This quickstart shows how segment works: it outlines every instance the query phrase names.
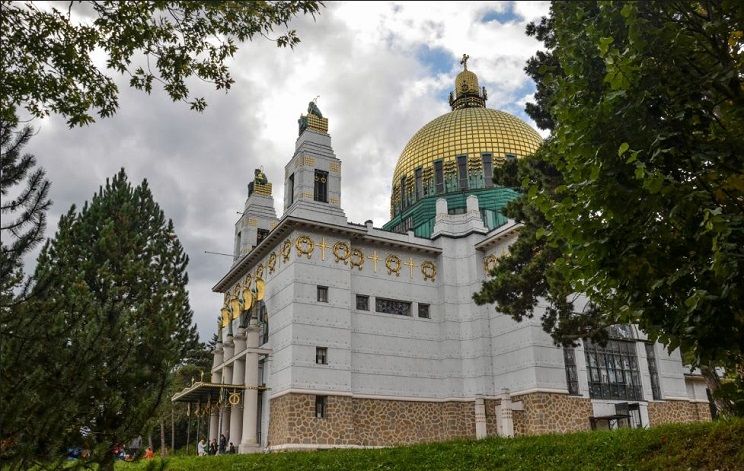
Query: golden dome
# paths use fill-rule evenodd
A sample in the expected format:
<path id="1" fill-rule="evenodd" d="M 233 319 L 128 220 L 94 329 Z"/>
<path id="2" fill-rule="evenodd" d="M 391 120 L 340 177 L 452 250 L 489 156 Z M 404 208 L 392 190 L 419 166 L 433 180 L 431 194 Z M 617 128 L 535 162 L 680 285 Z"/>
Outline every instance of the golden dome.
<path id="1" fill-rule="evenodd" d="M 480 90 L 477 76 L 472 71 L 464 70 L 457 75 L 455 82 L 455 91 L 458 97 L 459 97 L 467 93 L 471 93 L 475 92 L 477 94 Z"/>
<path id="2" fill-rule="evenodd" d="M 397 204 L 401 198 L 401 184 L 404 177 L 406 186 L 414 184 L 416 169 L 420 168 L 424 179 L 433 176 L 434 162 L 441 161 L 445 177 L 457 172 L 457 156 L 467 156 L 468 167 L 473 170 L 482 169 L 481 160 L 484 154 L 491 154 L 493 165 L 497 166 L 505 160 L 508 154 L 518 158 L 531 154 L 539 147 L 543 139 L 531 126 L 509 113 L 483 107 L 474 106 L 457 109 L 433 120 L 420 129 L 412 138 L 401 153 L 393 175 L 393 193 L 391 199 L 391 217 Z M 465 71 L 461 74 L 473 72 Z"/>

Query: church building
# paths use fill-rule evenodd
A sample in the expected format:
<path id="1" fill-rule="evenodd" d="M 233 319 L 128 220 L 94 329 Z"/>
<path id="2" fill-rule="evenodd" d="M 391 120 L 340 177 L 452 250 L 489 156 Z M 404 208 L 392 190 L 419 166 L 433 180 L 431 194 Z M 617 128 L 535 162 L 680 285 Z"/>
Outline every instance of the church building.
<path id="1" fill-rule="evenodd" d="M 532 127 L 511 114 L 486 107 L 487 95 L 464 57 L 449 99 L 452 110 L 423 126 L 404 148 L 392 174 L 391 219 L 381 227 L 349 223 L 344 212 L 341 193 L 342 161 L 334 152 L 328 130 L 329 121 L 313 102 L 300 118 L 295 151 L 284 168 L 284 213 L 276 216 L 271 181 L 259 169 L 249 184 L 245 210 L 235 226 L 234 263 L 212 290 L 224 294 L 211 376 L 176 394 L 172 400 L 186 402 L 209 423 L 209 441 L 223 434 L 244 453 L 307 449 L 375 447 L 470 438 L 561 433 L 625 426 L 646 427 L 665 423 L 711 420 L 704 379 L 684 365 L 678 352 L 669 353 L 659 344 L 651 343 L 633 326 L 615 326 L 605 347 L 587 341 L 575 348 L 557 347 L 541 327 L 539 307 L 534 319 L 517 322 L 489 306 L 477 306 L 471 298 L 517 237 L 520 225 L 502 215 L 502 210 L 518 193 L 492 183 L 493 168 L 508 160 L 522 158 L 536 150 L 543 140 Z"/>

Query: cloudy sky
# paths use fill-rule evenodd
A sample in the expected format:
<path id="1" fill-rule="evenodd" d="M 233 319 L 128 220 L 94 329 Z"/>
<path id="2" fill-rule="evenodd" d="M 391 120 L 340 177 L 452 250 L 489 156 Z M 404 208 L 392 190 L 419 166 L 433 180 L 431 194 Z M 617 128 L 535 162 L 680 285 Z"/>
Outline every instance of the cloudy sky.
<path id="1" fill-rule="evenodd" d="M 306 112 L 308 102 L 318 96 L 317 104 L 327 119 L 335 155 L 342 161 L 342 206 L 350 222 L 361 223 L 371 219 L 380 228 L 389 218 L 389 197 L 393 171 L 400 153 L 414 133 L 431 120 L 450 111 L 447 101 L 464 52 L 471 56 L 468 65 L 488 91 L 487 106 L 512 113 L 535 126 L 523 112 L 525 102 L 532 100 L 535 84 L 523 73 L 525 62 L 541 45 L 524 34 L 526 24 L 548 14 L 549 2 L 328 2 L 317 18 L 299 18 L 290 25 L 303 40 L 294 50 L 279 48 L 263 38 L 243 45 L 230 66 L 236 82 L 227 94 L 197 82 L 191 90 L 195 96 L 205 96 L 209 105 L 203 114 L 190 111 L 185 103 L 174 103 L 160 90 L 150 95 L 128 88 L 123 78 L 118 114 L 83 128 L 68 129 L 59 116 L 32 122 L 38 132 L 25 149 L 36 156 L 52 183 L 48 237 L 54 236 L 59 218 L 73 203 L 79 207 L 123 166 L 134 185 L 146 179 L 167 218 L 173 219 L 177 234 L 189 256 L 189 295 L 200 336 L 205 341 L 212 337 L 223 298 L 211 289 L 230 267 L 233 258 L 205 252 L 232 253 L 234 226 L 243 208 L 255 168 L 262 167 L 272 185 L 277 216 L 282 216 L 284 166 L 293 155 L 300 114 Z"/>

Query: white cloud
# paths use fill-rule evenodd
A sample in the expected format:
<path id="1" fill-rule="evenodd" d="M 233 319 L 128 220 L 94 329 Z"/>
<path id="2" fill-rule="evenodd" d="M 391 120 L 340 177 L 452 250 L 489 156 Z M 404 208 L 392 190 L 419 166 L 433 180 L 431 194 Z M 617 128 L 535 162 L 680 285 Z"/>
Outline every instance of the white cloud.
<path id="1" fill-rule="evenodd" d="M 524 34 L 525 24 L 548 13 L 548 2 L 368 2 L 328 2 L 317 18 L 297 18 L 291 25 L 303 40 L 294 50 L 280 49 L 262 38 L 242 46 L 231 67 L 236 82 L 228 94 L 216 92 L 207 85 L 195 83 L 195 95 L 206 97 L 209 106 L 203 114 L 192 112 L 185 103 L 172 103 L 160 89 L 149 95 L 128 88 L 124 79 L 120 80 L 121 109 L 115 117 L 98 122 L 86 128 L 68 129 L 61 118 L 54 117 L 32 123 L 40 130 L 26 148 L 47 171 L 52 184 L 51 195 L 54 202 L 47 235 L 53 236 L 59 216 L 74 203 L 79 206 L 123 166 L 135 185 L 147 178 L 157 202 L 176 226 L 176 231 L 190 257 L 190 298 L 202 340 L 211 339 L 223 297 L 210 290 L 231 265 L 231 258 L 203 252 L 232 252 L 234 224 L 247 196 L 247 184 L 252 178 L 254 169 L 262 166 L 272 184 L 278 216 L 282 213 L 284 167 L 293 154 L 299 114 L 306 112 L 307 103 L 320 94 L 318 105 L 328 120 L 335 153 L 342 161 L 342 206 L 351 222 L 362 223 L 370 218 L 378 228 L 388 220 L 391 178 L 399 155 L 413 134 L 425 124 L 450 110 L 445 98 L 453 86 L 463 52 L 469 54 L 468 68 L 476 73 L 489 92 L 488 106 L 505 108 L 526 119 L 521 110 L 531 95 L 530 82 L 523 70 L 525 62 L 541 45 Z M 445 65 L 423 63 L 417 54 L 427 47 L 451 56 Z M 516 20 L 481 22 L 488 12 L 500 12 L 507 18 L 524 15 Z"/>

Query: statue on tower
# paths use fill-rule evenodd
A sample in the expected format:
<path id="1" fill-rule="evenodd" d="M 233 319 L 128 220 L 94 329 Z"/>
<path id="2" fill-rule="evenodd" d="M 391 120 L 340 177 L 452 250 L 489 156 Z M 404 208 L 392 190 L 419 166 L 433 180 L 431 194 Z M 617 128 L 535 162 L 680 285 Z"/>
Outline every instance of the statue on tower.
<path id="1" fill-rule="evenodd" d="M 268 183 L 268 182 L 267 178 L 262 170 L 262 168 L 258 168 L 254 170 L 254 181 L 255 183 L 264 184 L 264 185 Z"/>
<path id="2" fill-rule="evenodd" d="M 308 114 L 312 114 L 321 118 L 323 117 L 322 114 L 317 105 L 317 100 L 320 96 L 316 96 L 308 105 Z"/>

